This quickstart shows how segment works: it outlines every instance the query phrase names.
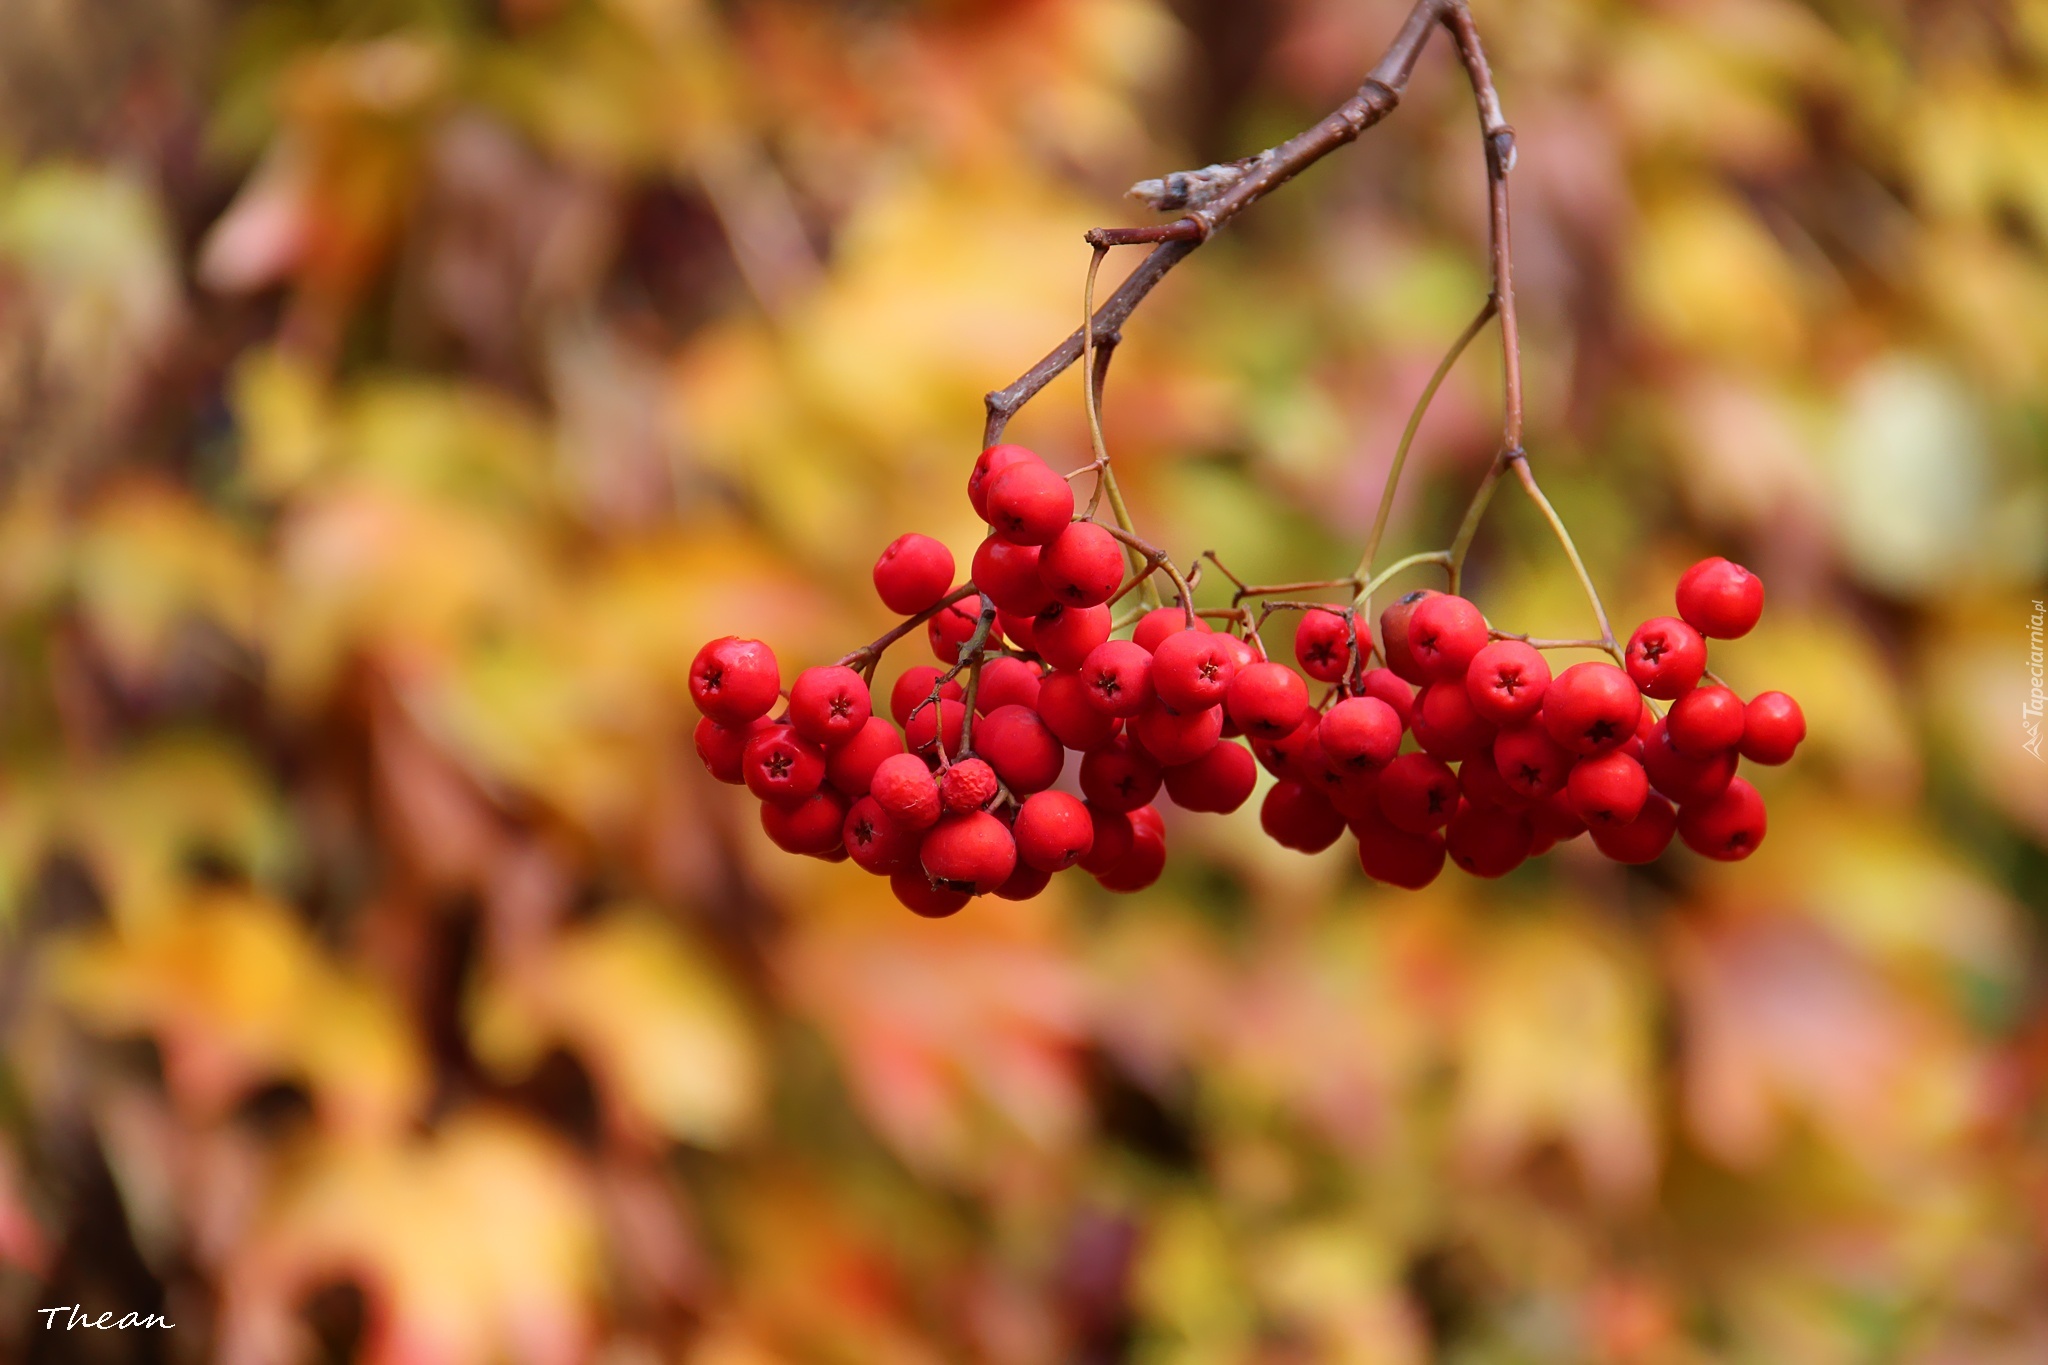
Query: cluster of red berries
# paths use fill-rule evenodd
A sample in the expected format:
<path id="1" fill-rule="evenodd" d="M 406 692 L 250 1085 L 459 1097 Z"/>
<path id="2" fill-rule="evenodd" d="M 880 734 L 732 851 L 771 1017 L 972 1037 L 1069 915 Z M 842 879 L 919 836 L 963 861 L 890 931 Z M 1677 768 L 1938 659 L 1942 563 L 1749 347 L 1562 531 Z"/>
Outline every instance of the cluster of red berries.
<path id="1" fill-rule="evenodd" d="M 1126 589 L 1124 544 L 1076 510 L 1067 480 L 1022 446 L 984 450 L 967 482 L 970 501 L 992 531 L 973 555 L 971 583 L 955 589 L 953 555 L 935 539 L 911 533 L 890 544 L 873 569 L 876 591 L 890 609 L 923 623 L 941 667 L 913 667 L 896 680 L 883 718 L 855 661 L 873 667 L 875 647 L 797 676 L 782 716 L 768 718 L 783 693 L 776 657 L 760 642 L 725 636 L 700 650 L 690 672 L 698 752 L 714 777 L 752 790 L 776 845 L 888 876 L 897 898 L 924 916 L 953 914 L 972 896 L 1035 897 L 1056 873 L 1077 865 L 1111 891 L 1137 891 L 1158 879 L 1167 855 L 1159 792 L 1185 810 L 1230 813 L 1251 797 L 1261 764 L 1278 779 L 1263 798 L 1261 827 L 1283 847 L 1320 852 L 1350 829 L 1369 877 L 1409 889 L 1432 882 L 1447 857 L 1475 876 L 1498 877 L 1556 843 L 1587 833 L 1605 855 L 1628 864 L 1654 860 L 1676 836 L 1709 858 L 1746 858 L 1766 832 L 1762 799 L 1736 772 L 1738 759 L 1782 764 L 1804 737 L 1804 718 L 1790 696 L 1768 691 L 1745 704 L 1725 686 L 1704 685 L 1707 637 L 1734 638 L 1754 627 L 1763 606 L 1760 580 L 1718 557 L 1693 566 L 1677 584 L 1678 617 L 1646 621 L 1628 641 L 1625 664 L 1578 663 L 1555 677 L 1535 646 L 1494 632 L 1469 600 L 1428 590 L 1407 594 L 1378 620 L 1381 667 L 1366 667 L 1373 639 L 1343 607 L 1307 610 L 1293 637 L 1298 671 L 1270 659 L 1244 617 L 1221 633 L 1182 605 L 1143 613 L 1128 638 L 1112 638 L 1111 601 Z M 1076 750 L 1078 796 L 1053 789 Z M 1305 677 L 1331 686 L 1313 703 Z M 1660 718 L 1644 698 L 1674 702 Z"/>

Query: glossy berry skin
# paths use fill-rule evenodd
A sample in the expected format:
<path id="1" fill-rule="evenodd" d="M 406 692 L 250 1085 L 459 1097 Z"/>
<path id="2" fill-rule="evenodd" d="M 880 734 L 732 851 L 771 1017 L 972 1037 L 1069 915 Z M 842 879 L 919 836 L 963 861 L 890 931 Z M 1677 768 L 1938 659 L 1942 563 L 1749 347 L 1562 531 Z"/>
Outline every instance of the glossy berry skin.
<path id="1" fill-rule="evenodd" d="M 777 725 L 759 733 L 749 740 L 743 752 L 742 773 L 748 789 L 760 800 L 788 806 L 802 802 L 816 792 L 824 781 L 825 763 L 823 750 L 800 738 L 788 725 Z"/>
<path id="2" fill-rule="evenodd" d="M 871 714 L 871 699 L 865 681 L 851 668 L 835 665 L 805 669 L 791 687 L 789 721 L 803 738 L 829 750 L 852 740 L 865 726 Z"/>
<path id="3" fill-rule="evenodd" d="M 1655 861 L 1671 843 L 1677 824 L 1677 810 L 1662 795 L 1650 793 L 1634 821 L 1621 825 L 1596 825 L 1591 827 L 1592 841 L 1602 854 L 1614 861 L 1630 865 L 1640 865 Z"/>
<path id="4" fill-rule="evenodd" d="M 1528 812 L 1537 837 L 1538 844 L 1547 847 L 1551 844 L 1569 841 L 1587 833 L 1588 827 L 1571 808 L 1564 792 L 1560 790 L 1533 802 Z"/>
<path id="5" fill-rule="evenodd" d="M 1133 631 L 1132 640 L 1149 651 L 1156 653 L 1160 644 L 1169 636 L 1188 629 L 1200 634 L 1212 633 L 1213 629 L 1204 619 L 1197 617 L 1192 628 L 1188 625 L 1185 613 L 1179 606 L 1154 608 L 1142 615 Z"/>
<path id="6" fill-rule="evenodd" d="M 1699 632 L 1683 620 L 1660 616 L 1642 623 L 1630 637 L 1625 654 L 1627 672 L 1645 695 L 1663 700 L 1676 700 L 1696 688 L 1707 664 L 1707 648 Z"/>
<path id="7" fill-rule="evenodd" d="M 1681 806 L 1676 823 L 1681 839 L 1698 854 L 1721 861 L 1740 861 L 1753 853 L 1765 837 L 1767 822 L 1764 801 L 1751 784 L 1737 776 L 1719 796 L 1704 802 Z"/>
<path id="8" fill-rule="evenodd" d="M 1734 776 L 1738 765 L 1735 751 L 1723 749 L 1703 758 L 1683 754 L 1671 744 L 1667 730 L 1668 719 L 1656 722 L 1643 744 L 1641 761 L 1653 789 L 1681 805 L 1688 805 L 1710 800 L 1720 795 Z"/>
<path id="9" fill-rule="evenodd" d="M 1184 630 L 1167 635 L 1152 654 L 1152 683 L 1156 697 L 1176 711 L 1191 712 L 1221 705 L 1238 670 L 1238 656 L 1229 637 L 1193 630 Z"/>
<path id="10" fill-rule="evenodd" d="M 727 635 L 704 645 L 693 659 L 688 678 L 689 693 L 701 713 L 722 725 L 738 727 L 766 714 L 780 698 L 780 673 L 774 653 L 762 642 Z"/>
<path id="11" fill-rule="evenodd" d="M 1462 597 L 1441 594 L 1417 603 L 1408 621 L 1409 654 L 1430 680 L 1463 680 L 1472 660 L 1488 644 L 1488 627 L 1477 606 Z"/>
<path id="12" fill-rule="evenodd" d="M 1221 736 L 1223 713 L 1221 708 L 1213 706 L 1185 713 L 1173 711 L 1156 698 L 1130 722 L 1126 730 L 1163 769 L 1196 761 L 1217 745 Z"/>
<path id="13" fill-rule="evenodd" d="M 1001 655 L 983 663 L 975 698 L 976 715 L 986 715 L 1002 706 L 1013 704 L 1035 707 L 1042 682 L 1039 670 L 1028 661 Z"/>
<path id="14" fill-rule="evenodd" d="M 843 825 L 848 809 L 846 800 L 829 788 L 821 788 L 799 802 L 789 805 L 766 800 L 759 809 L 762 825 L 770 840 L 786 852 L 810 856 L 826 856 L 841 847 Z"/>
<path id="15" fill-rule="evenodd" d="M 1710 638 L 1733 639 L 1745 635 L 1756 625 L 1764 606 L 1764 588 L 1761 580 L 1744 568 L 1718 556 L 1700 561 L 1681 574 L 1675 593 L 1679 615 L 1702 635 Z"/>
<path id="16" fill-rule="evenodd" d="M 1466 806 L 1454 815 L 1445 832 L 1445 847 L 1451 860 L 1471 875 L 1491 879 L 1506 875 L 1529 858 L 1535 836 L 1529 816 L 1519 811 L 1497 807 Z"/>
<path id="17" fill-rule="evenodd" d="M 919 867 L 893 873 L 890 879 L 891 890 L 899 901 L 921 917 L 935 919 L 948 917 L 964 907 L 970 898 L 966 893 L 933 886 L 923 869 Z"/>
<path id="18" fill-rule="evenodd" d="M 1078 672 L 1065 671 L 1048 674 L 1040 684 L 1036 704 L 1038 714 L 1058 741 L 1067 748 L 1086 752 L 1106 744 L 1120 729 L 1121 721 L 1100 711 L 1089 701 L 1086 685 Z"/>
<path id="19" fill-rule="evenodd" d="M 919 846 L 919 858 L 924 871 L 933 881 L 949 889 L 987 895 L 1008 878 L 1014 868 L 1017 850 L 1010 830 L 994 815 L 978 810 L 963 814 L 945 815 L 923 838 Z"/>
<path id="20" fill-rule="evenodd" d="M 1042 791 L 1026 799 L 1019 809 L 1013 829 L 1020 862 L 1048 873 L 1061 871 L 1081 861 L 1093 848 L 1094 828 L 1089 811 L 1080 800 L 1064 792 Z"/>
<path id="21" fill-rule="evenodd" d="M 912 615 L 934 605 L 952 586 L 955 563 L 951 551 L 937 539 L 917 533 L 908 533 L 899 537 L 884 549 L 873 568 L 873 582 L 879 598 L 890 610 L 902 615 Z"/>
<path id="22" fill-rule="evenodd" d="M 939 750 L 942 743 L 946 756 L 960 753 L 965 711 L 963 702 L 948 698 L 941 701 L 936 707 L 927 706 L 915 713 L 905 727 L 906 746 L 911 753 L 936 762 L 940 756 Z"/>
<path id="23" fill-rule="evenodd" d="M 1591 829 L 1628 824 L 1636 818 L 1649 794 L 1649 782 L 1642 766 L 1626 754 L 1616 751 L 1603 755 L 1582 759 L 1574 766 L 1567 780 L 1566 792 L 1573 809 Z"/>
<path id="24" fill-rule="evenodd" d="M 890 711 L 898 727 L 907 727 L 912 710 L 928 699 L 943 670 L 930 665 L 919 665 L 906 670 L 893 685 L 890 694 Z M 956 679 L 939 685 L 941 699 L 963 700 L 965 690 Z"/>
<path id="25" fill-rule="evenodd" d="M 1277 739 L 1294 732 L 1309 714 L 1309 700 L 1306 685 L 1298 674 L 1279 663 L 1262 660 L 1240 669 L 1225 690 L 1225 703 L 1230 717 L 1245 734 L 1256 738 Z"/>
<path id="26" fill-rule="evenodd" d="M 1379 622 L 1381 650 L 1388 668 L 1399 678 L 1411 684 L 1419 685 L 1430 681 L 1430 676 L 1411 651 L 1409 630 L 1413 613 L 1420 604 L 1443 594 L 1431 589 L 1422 589 L 1405 594 L 1383 610 Z"/>
<path id="27" fill-rule="evenodd" d="M 855 801 L 847 813 L 842 827 L 842 841 L 853 862 L 867 872 L 885 876 L 917 866 L 916 857 L 918 845 L 917 832 L 898 823 L 887 814 L 871 794 Z"/>
<path id="28" fill-rule="evenodd" d="M 1310 711 L 1294 731 L 1277 739 L 1254 738 L 1251 742 L 1253 753 L 1262 766 L 1279 778 L 1299 781 L 1309 785 L 1321 786 L 1329 763 L 1320 746 L 1320 717 Z"/>
<path id="29" fill-rule="evenodd" d="M 1089 607 L 1107 602 L 1122 582 L 1125 565 L 1123 547 L 1106 529 L 1090 521 L 1070 522 L 1043 550 L 1039 559 L 1040 582 L 1050 596 L 1070 607 Z"/>
<path id="30" fill-rule="evenodd" d="M 984 596 L 995 604 L 1000 612 L 1032 617 L 1049 605 L 1052 598 L 1040 575 L 1040 561 L 1043 551 L 1038 546 L 1019 546 L 992 534 L 977 548 L 970 565 L 974 583 Z"/>
<path id="31" fill-rule="evenodd" d="M 1459 680 L 1440 680 L 1426 685 L 1418 696 L 1411 724 L 1413 733 L 1426 752 L 1447 762 L 1462 761 L 1484 751 L 1496 735 L 1496 727 L 1479 715 L 1463 682 Z"/>
<path id="32" fill-rule="evenodd" d="M 1023 446 L 1012 444 L 999 444 L 985 449 L 977 459 L 970 472 L 967 487 L 969 500 L 978 518 L 984 522 L 991 520 L 987 505 L 988 485 L 995 477 L 1015 463 L 1024 462 L 1045 463 L 1036 453 Z"/>
<path id="33" fill-rule="evenodd" d="M 1131 850 L 1134 840 L 1134 832 L 1129 813 L 1104 807 L 1092 802 L 1083 802 L 1089 815 L 1093 835 L 1090 849 L 1077 860 L 1077 865 L 1092 876 L 1099 876 L 1117 864 Z"/>
<path id="34" fill-rule="evenodd" d="M 757 733 L 773 727 L 774 723 L 764 716 L 736 727 L 723 726 L 708 717 L 701 717 L 694 730 L 694 741 L 697 753 L 709 773 L 720 782 L 736 785 L 743 784 L 742 761 L 746 744 Z"/>
<path id="35" fill-rule="evenodd" d="M 1293 644 L 1296 659 L 1305 674 L 1322 682 L 1338 682 L 1349 672 L 1351 654 L 1351 625 L 1344 615 L 1333 611 L 1317 609 L 1306 612 L 1297 626 Z"/>
<path id="36" fill-rule="evenodd" d="M 1510 789 L 1527 799 L 1534 800 L 1562 791 L 1574 761 L 1572 753 L 1553 739 L 1546 727 L 1536 722 L 1500 732 L 1494 739 L 1492 750 L 1497 770 Z"/>
<path id="37" fill-rule="evenodd" d="M 1106 715 L 1125 718 L 1135 716 L 1149 704 L 1154 693 L 1151 677 L 1152 656 L 1133 642 L 1126 640 L 1108 640 L 1092 650 L 1079 670 L 1090 704 Z"/>
<path id="38" fill-rule="evenodd" d="M 1343 815 L 1320 793 L 1298 782 L 1282 780 L 1271 787 L 1263 800 L 1260 812 L 1261 827 L 1268 836 L 1283 847 L 1309 854 L 1317 853 L 1331 846 L 1344 832 L 1347 825 Z"/>
<path id="39" fill-rule="evenodd" d="M 1473 707 L 1482 719 L 1496 726 L 1518 725 L 1536 714 L 1553 675 L 1541 652 L 1522 641 L 1502 640 L 1487 644 L 1472 657 L 1463 680 Z"/>
<path id="40" fill-rule="evenodd" d="M 970 757 L 950 764 L 939 774 L 938 787 L 944 812 L 956 814 L 982 809 L 997 795 L 998 781 L 993 768 L 980 757 Z"/>
<path id="41" fill-rule="evenodd" d="M 1468 804 L 1518 810 L 1526 808 L 1536 799 L 1512 788 L 1501 774 L 1493 749 L 1490 745 L 1487 750 L 1461 763 L 1458 772 L 1461 792 Z"/>
<path id="42" fill-rule="evenodd" d="M 1746 729 L 1745 708 L 1737 695 L 1729 688 L 1714 686 L 1695 689 L 1677 701 L 1665 718 L 1669 741 L 1681 753 L 1698 759 L 1739 746 Z"/>
<path id="43" fill-rule="evenodd" d="M 934 614 L 927 622 L 927 637 L 936 658 L 949 668 L 958 663 L 960 650 L 975 634 L 985 602 L 976 592 L 949 604 Z M 988 639 L 990 643 L 1000 643 L 1000 629 L 992 626 Z"/>
<path id="44" fill-rule="evenodd" d="M 1105 746 L 1084 754 L 1077 780 L 1091 806 L 1129 812 L 1149 803 L 1159 791 L 1163 778 L 1161 767 L 1126 735 L 1119 735 Z"/>
<path id="45" fill-rule="evenodd" d="M 1641 695 L 1628 675 L 1611 664 L 1590 662 L 1573 665 L 1555 678 L 1547 690 L 1538 717 L 1557 743 L 1578 755 L 1594 755 L 1618 748 L 1635 733 L 1642 709 Z"/>
<path id="46" fill-rule="evenodd" d="M 987 485 L 986 509 L 988 522 L 997 534 L 1018 545 L 1048 545 L 1070 525 L 1074 510 L 1074 496 L 1067 480 L 1040 461 L 1016 461 L 990 479 Z"/>
<path id="47" fill-rule="evenodd" d="M 1396 828 L 1414 835 L 1442 828 L 1455 812 L 1460 794 L 1457 775 L 1444 763 L 1426 754 L 1412 753 L 1398 756 L 1381 772 L 1377 786 L 1381 814 Z"/>
<path id="48" fill-rule="evenodd" d="M 1043 892 L 1049 884 L 1052 873 L 1031 867 L 1019 858 L 1010 876 L 991 893 L 999 899 L 1015 901 L 1027 901 L 1035 898 Z"/>
<path id="49" fill-rule="evenodd" d="M 871 781 L 869 795 L 893 822 L 910 832 L 921 832 L 937 822 L 943 809 L 937 781 L 922 759 L 907 753 L 890 757 L 878 766 Z"/>
<path id="50" fill-rule="evenodd" d="M 1384 768 L 1398 752 L 1403 730 L 1398 714 L 1385 702 L 1373 697 L 1351 697 L 1338 702 L 1322 715 L 1318 728 L 1318 739 L 1323 753 L 1339 774 Z"/>
<path id="51" fill-rule="evenodd" d="M 1168 797 L 1183 810 L 1223 814 L 1233 812 L 1242 806 L 1256 786 L 1257 762 L 1243 744 L 1220 741 L 1195 761 L 1165 769 L 1163 781 Z"/>
<path id="52" fill-rule="evenodd" d="M 1112 614 L 1106 605 L 1072 609 L 1056 602 L 1033 620 L 1033 634 L 1038 653 L 1052 668 L 1064 670 L 1078 669 L 1089 653 L 1109 638 L 1112 625 Z"/>
<path id="53" fill-rule="evenodd" d="M 1033 653 L 1039 652 L 1035 634 L 1035 617 L 1005 612 L 998 609 L 997 622 L 1004 638 L 1017 649 Z"/>
<path id="54" fill-rule="evenodd" d="M 1745 707 L 1745 728 L 1739 747 L 1742 758 L 1765 765 L 1777 765 L 1789 761 L 1807 733 L 1803 713 L 1794 699 L 1780 690 L 1758 694 Z"/>
<path id="55" fill-rule="evenodd" d="M 1411 725 L 1417 689 L 1388 668 L 1367 669 L 1361 679 L 1362 694 L 1383 701 L 1394 709 L 1404 729 Z"/>
<path id="56" fill-rule="evenodd" d="M 1016 703 L 996 708 L 974 726 L 972 736 L 975 749 L 1012 793 L 1019 796 L 1042 791 L 1052 785 L 1059 777 L 1065 758 L 1064 748 L 1034 709 Z"/>
<path id="57" fill-rule="evenodd" d="M 1377 882 L 1405 889 L 1418 890 L 1430 884 L 1442 872 L 1447 846 L 1442 834 L 1434 830 L 1418 834 L 1402 830 L 1390 823 L 1378 811 L 1366 811 L 1350 822 L 1358 841 L 1360 863 L 1365 875 Z"/>
<path id="58" fill-rule="evenodd" d="M 1130 813 L 1131 843 L 1129 849 L 1106 869 L 1094 875 L 1104 889 L 1121 894 L 1136 893 L 1154 884 L 1163 871 L 1167 856 L 1164 824 L 1157 811 L 1148 805 Z"/>
<path id="59" fill-rule="evenodd" d="M 900 732 L 883 717 L 871 716 L 853 739 L 826 753 L 827 781 L 850 800 L 869 793 L 874 772 L 886 758 L 905 752 L 905 746 Z"/>

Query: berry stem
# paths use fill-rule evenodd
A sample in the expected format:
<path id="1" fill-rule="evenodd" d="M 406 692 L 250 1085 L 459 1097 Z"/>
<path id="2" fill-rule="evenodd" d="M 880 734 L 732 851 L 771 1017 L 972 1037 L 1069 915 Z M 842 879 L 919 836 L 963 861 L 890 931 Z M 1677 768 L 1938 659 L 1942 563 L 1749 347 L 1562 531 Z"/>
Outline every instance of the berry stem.
<path id="1" fill-rule="evenodd" d="M 1194 626 L 1195 618 L 1191 585 L 1165 551 L 1148 543 L 1126 527 L 1102 527 L 1109 534 L 1123 543 L 1136 562 L 1133 576 L 1108 601 L 1112 606 L 1135 588 L 1147 584 L 1155 571 L 1164 571 L 1174 584 L 1189 627 Z M 1149 594 L 1151 608 L 1162 605 L 1155 588 Z"/>
<path id="2" fill-rule="evenodd" d="M 1099 268 L 1107 252 L 1107 246 L 1096 245 L 1085 276 L 1083 318 L 1084 400 L 1098 480 L 1095 492 L 1089 504 L 1088 515 L 1092 517 L 1098 500 L 1106 494 L 1118 526 L 1131 536 L 1135 536 L 1135 527 L 1116 480 L 1101 426 L 1099 406 L 1099 390 L 1104 368 L 1097 365 L 1094 293 Z M 1135 582 L 1141 583 L 1144 599 L 1151 608 L 1161 605 L 1156 589 L 1149 582 L 1149 571 L 1141 569 L 1141 560 L 1131 545 L 1126 544 L 1127 567 Z"/>
<path id="3" fill-rule="evenodd" d="M 1358 592 L 1357 601 L 1362 604 L 1360 610 L 1368 610 L 1372 594 L 1389 581 L 1408 569 L 1424 564 L 1437 564 L 1450 568 L 1452 563 L 1450 551 L 1437 550 L 1414 553 L 1394 562 L 1368 580 Z"/>
<path id="4" fill-rule="evenodd" d="M 875 640 L 843 656 L 836 662 L 837 666 L 857 668 L 865 681 L 872 682 L 873 672 L 883 653 L 889 646 L 951 605 L 979 591 L 970 580 L 927 608 L 909 617 Z"/>
<path id="5" fill-rule="evenodd" d="M 1515 449 L 1506 459 L 1513 465 L 1525 490 L 1544 515 L 1565 552 L 1590 604 L 1600 631 L 1600 646 L 1620 664 L 1625 663 L 1622 652 L 1616 641 L 1602 602 L 1571 536 L 1561 519 L 1538 484 L 1523 453 Z"/>

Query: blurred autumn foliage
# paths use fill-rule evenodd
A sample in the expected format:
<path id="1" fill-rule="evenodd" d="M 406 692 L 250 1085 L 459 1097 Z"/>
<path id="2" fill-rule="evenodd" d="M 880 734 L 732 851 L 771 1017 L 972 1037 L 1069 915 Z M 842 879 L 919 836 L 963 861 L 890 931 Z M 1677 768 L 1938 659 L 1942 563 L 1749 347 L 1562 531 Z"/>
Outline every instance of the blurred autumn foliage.
<path id="1" fill-rule="evenodd" d="M 1267 146 L 1344 98 L 1399 24 L 1405 0 L 73 0 L 0 9 L 0 1355 L 29 1361 L 369 1361 L 371 1365 L 1225 1362 L 2019 1365 L 2048 1359 L 2047 767 L 2023 749 L 2030 621 L 2048 562 L 2048 2 L 1474 0 L 1521 152 L 1514 183 L 1533 455 L 1625 631 L 1696 556 L 1729 553 L 1771 584 L 1763 627 L 1715 654 L 1734 687 L 1795 692 L 1813 727 L 1799 761 L 1765 774 L 1771 838 L 1749 863 L 1619 869 L 1568 848 L 1496 885 L 1452 877 L 1415 896 L 1370 889 L 1342 850 L 1307 860 L 1256 838 L 1255 812 L 1181 820 L 1166 880 L 1134 900 L 1087 887 L 918 922 L 854 868 L 784 858 L 689 755 L 688 657 L 711 634 L 762 635 L 794 666 L 831 659 L 887 625 L 864 585 L 879 546 L 912 527 L 972 550 L 963 483 L 981 404 L 1076 323 L 1088 225 L 1143 221 L 1124 185 Z M 1439 40 L 1395 117 L 1249 214 L 1174 276 L 1128 326 L 1104 414 L 1140 525 L 1183 558 L 1213 546 L 1266 582 L 1348 570 L 1413 394 L 1485 292 L 1482 170 L 1468 94 Z M 1499 379 L 1480 346 L 1437 400 L 1390 553 L 1440 545 L 1492 447 Z M 1583 601 L 1537 517 L 1504 494 L 1471 565 L 1476 598 L 1536 634 L 1583 635 Z M 1011 428 L 1058 461 L 1086 458 L 1071 374 Z M 35 1308 L 164 1312 L 172 1332 L 48 1332 Z"/>

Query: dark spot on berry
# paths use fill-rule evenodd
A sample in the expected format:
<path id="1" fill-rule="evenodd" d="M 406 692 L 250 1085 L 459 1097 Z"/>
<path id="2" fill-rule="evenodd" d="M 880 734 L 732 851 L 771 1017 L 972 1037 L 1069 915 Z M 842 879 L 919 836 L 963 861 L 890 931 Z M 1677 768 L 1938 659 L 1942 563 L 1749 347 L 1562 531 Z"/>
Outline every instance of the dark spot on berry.
<path id="1" fill-rule="evenodd" d="M 706 691 L 716 692 L 722 685 L 723 672 L 722 667 L 714 664 L 707 667 L 704 674 L 704 686 Z"/>
<path id="2" fill-rule="evenodd" d="M 781 780 L 787 777 L 793 765 L 793 761 L 788 754 L 777 752 L 767 758 L 766 766 L 769 777 L 775 780 Z"/>
<path id="3" fill-rule="evenodd" d="M 830 703 L 831 714 L 836 718 L 842 718 L 848 716 L 852 710 L 851 700 L 843 696 L 835 696 Z"/>
<path id="4" fill-rule="evenodd" d="M 1521 779 L 1532 787 L 1538 785 L 1543 775 L 1540 768 L 1527 764 L 1522 764 L 1519 770 Z"/>
<path id="5" fill-rule="evenodd" d="M 1446 800 L 1446 793 L 1433 787 L 1429 792 L 1429 811 L 1433 814 L 1441 813 L 1444 808 Z"/>
<path id="6" fill-rule="evenodd" d="M 1603 744 L 1613 739 L 1619 731 L 1612 721 L 1601 719 L 1596 721 L 1585 730 L 1586 738 L 1597 743 Z"/>
<path id="7" fill-rule="evenodd" d="M 855 840 L 863 846 L 875 840 L 876 834 L 875 827 L 870 820 L 863 818 L 856 823 L 853 832 Z"/>
<path id="8" fill-rule="evenodd" d="M 1646 661 L 1652 664 L 1657 663 L 1666 651 L 1666 644 L 1659 638 L 1652 637 L 1643 643 L 1643 655 Z"/>

